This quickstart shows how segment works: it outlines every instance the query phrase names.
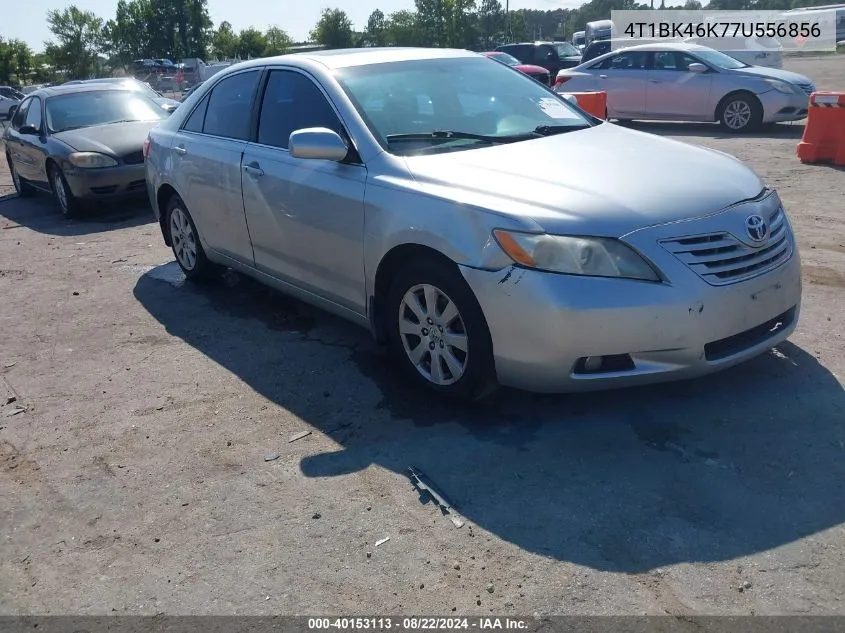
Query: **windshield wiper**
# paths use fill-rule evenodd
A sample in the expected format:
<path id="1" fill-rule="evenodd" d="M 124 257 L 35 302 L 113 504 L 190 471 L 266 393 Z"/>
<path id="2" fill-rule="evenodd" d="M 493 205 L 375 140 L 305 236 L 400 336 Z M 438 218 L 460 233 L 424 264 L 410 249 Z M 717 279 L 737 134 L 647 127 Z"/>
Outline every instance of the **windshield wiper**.
<path id="1" fill-rule="evenodd" d="M 113 124 L 131 122 L 138 122 L 142 121 L 139 119 L 122 119 L 120 120 L 116 120 L 107 122 L 106 124 Z"/>
<path id="2" fill-rule="evenodd" d="M 591 126 L 583 125 L 539 125 L 534 130 L 535 135 L 548 136 L 589 128 Z"/>
<path id="3" fill-rule="evenodd" d="M 506 143 L 529 138 L 534 135 L 502 136 L 485 135 L 466 132 L 447 130 L 434 130 L 429 133 L 414 133 L 392 134 L 385 137 L 388 142 L 396 141 L 431 140 L 474 140 L 496 144 L 497 143 Z"/>

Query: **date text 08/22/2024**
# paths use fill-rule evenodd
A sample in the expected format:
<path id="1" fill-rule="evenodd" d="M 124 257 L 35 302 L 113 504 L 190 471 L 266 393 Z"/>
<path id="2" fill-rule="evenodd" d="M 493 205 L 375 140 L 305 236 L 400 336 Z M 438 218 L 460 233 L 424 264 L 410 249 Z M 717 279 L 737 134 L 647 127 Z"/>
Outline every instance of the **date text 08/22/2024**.
<path id="1" fill-rule="evenodd" d="M 309 618 L 307 627 L 309 631 L 328 630 L 370 631 L 391 630 L 405 631 L 424 630 L 524 630 L 528 628 L 527 621 L 519 618 L 499 617 L 405 617 L 397 618 L 376 616 L 370 617 Z"/>

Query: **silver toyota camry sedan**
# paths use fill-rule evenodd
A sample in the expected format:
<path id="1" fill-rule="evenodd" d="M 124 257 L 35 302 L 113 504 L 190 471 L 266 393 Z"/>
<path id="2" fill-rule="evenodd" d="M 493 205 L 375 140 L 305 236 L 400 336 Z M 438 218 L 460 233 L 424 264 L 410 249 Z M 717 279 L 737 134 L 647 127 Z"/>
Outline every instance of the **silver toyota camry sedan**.
<path id="1" fill-rule="evenodd" d="M 191 95 L 170 118 L 151 132 L 145 148 L 148 192 L 163 235 L 188 279 L 209 279 L 229 267 L 369 328 L 378 341 L 388 344 L 411 379 L 446 396 L 480 397 L 499 384 L 541 392 L 560 392 L 632 385 L 704 375 L 754 357 L 785 339 L 796 327 L 801 301 L 800 263 L 789 219 L 777 193 L 733 156 L 598 121 L 527 76 L 479 54 L 461 50 L 389 48 L 313 52 L 243 62 L 219 73 Z"/>

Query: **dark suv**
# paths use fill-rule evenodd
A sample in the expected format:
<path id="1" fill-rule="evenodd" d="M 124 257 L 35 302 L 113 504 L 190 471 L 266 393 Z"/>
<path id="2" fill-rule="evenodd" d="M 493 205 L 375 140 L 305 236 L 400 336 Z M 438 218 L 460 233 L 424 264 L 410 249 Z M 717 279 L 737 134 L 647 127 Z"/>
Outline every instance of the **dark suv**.
<path id="1" fill-rule="evenodd" d="M 581 63 L 581 52 L 569 42 L 534 42 L 532 43 L 523 43 L 507 44 L 499 46 L 494 50 L 508 53 L 519 60 L 524 64 L 529 64 L 542 67 L 549 71 L 551 77 L 555 78 L 559 70 L 574 67 Z"/>

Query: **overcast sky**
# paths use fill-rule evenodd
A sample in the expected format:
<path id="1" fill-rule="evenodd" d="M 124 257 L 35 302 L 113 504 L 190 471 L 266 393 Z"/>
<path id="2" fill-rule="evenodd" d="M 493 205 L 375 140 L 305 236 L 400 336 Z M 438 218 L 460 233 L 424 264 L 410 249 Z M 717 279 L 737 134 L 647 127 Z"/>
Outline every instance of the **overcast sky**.
<path id="1" fill-rule="evenodd" d="M 342 9 L 348 13 L 356 30 L 363 30 L 370 13 L 378 7 L 386 14 L 403 9 L 414 9 L 414 0 L 208 0 L 210 16 L 216 25 L 225 20 L 229 21 L 236 31 L 253 26 L 262 30 L 274 24 L 284 29 L 297 41 L 305 40 L 318 19 L 322 8 L 329 7 Z M 36 51 L 42 50 L 44 41 L 51 37 L 46 21 L 47 10 L 63 7 L 54 0 L 27 0 L 15 4 L 14 12 L 5 11 L 0 21 L 0 36 L 24 40 Z M 513 0 L 510 4 L 511 10 L 522 9 L 534 9 L 549 10 L 559 8 L 573 8 L 583 4 L 583 0 Z M 105 20 L 113 18 L 116 0 L 70 0 L 68 4 L 75 3 L 80 9 L 92 11 Z"/>

